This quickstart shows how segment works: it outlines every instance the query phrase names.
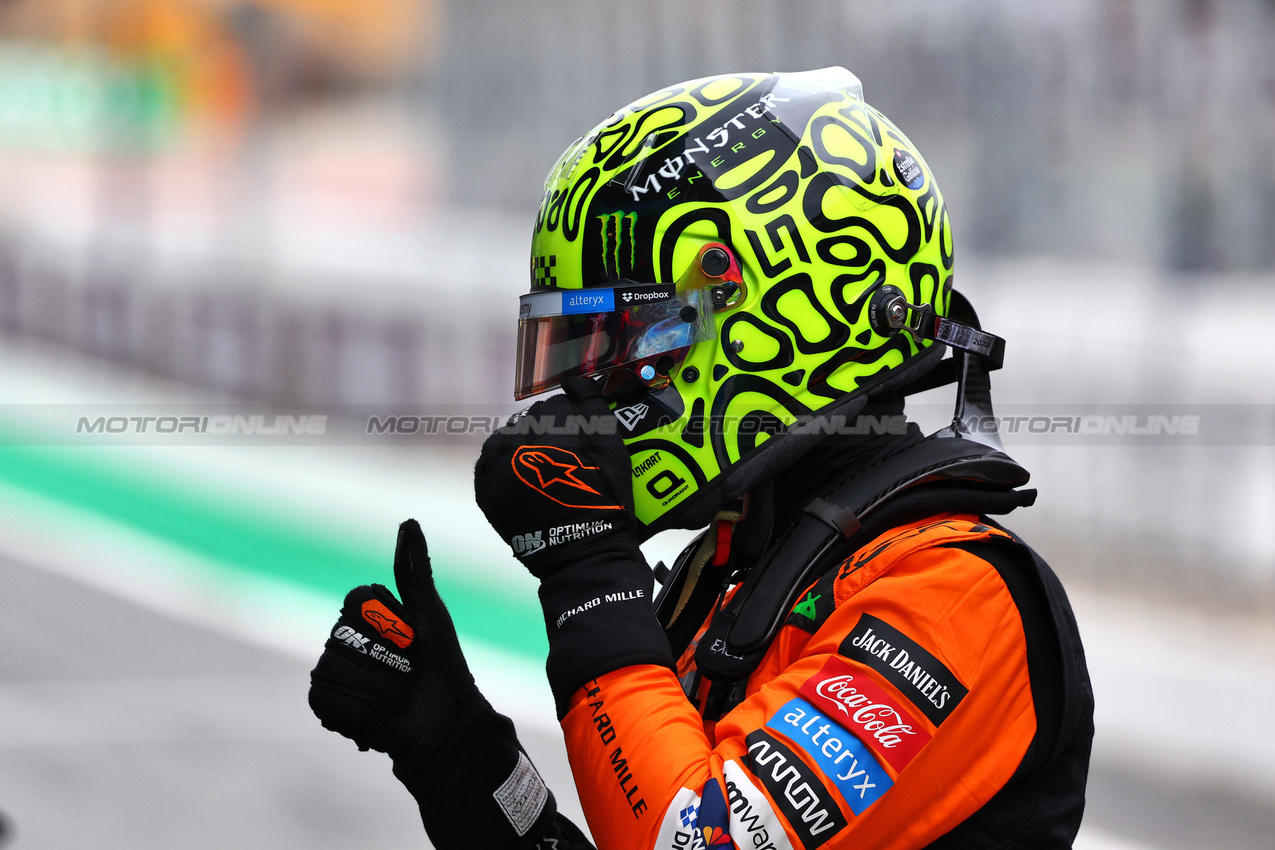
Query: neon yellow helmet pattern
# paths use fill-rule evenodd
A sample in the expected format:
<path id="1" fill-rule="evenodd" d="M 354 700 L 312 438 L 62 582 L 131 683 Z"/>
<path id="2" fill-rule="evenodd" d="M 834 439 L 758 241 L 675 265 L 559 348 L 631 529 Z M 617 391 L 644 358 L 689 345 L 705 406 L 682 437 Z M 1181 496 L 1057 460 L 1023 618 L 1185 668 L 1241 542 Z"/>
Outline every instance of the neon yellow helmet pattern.
<path id="1" fill-rule="evenodd" d="M 658 373 L 610 375 L 607 391 L 631 452 L 636 515 L 648 528 L 704 523 L 724 496 L 738 494 L 759 479 L 764 448 L 789 440 L 811 416 L 854 410 L 868 394 L 897 382 L 903 371 L 914 374 L 944 348 L 917 334 L 892 332 L 873 321 L 874 297 L 884 287 L 896 287 L 911 308 L 926 307 L 945 317 L 952 283 L 953 245 L 949 219 L 933 176 L 905 134 L 864 101 L 858 79 L 841 67 L 808 72 L 716 76 L 671 86 L 628 105 L 572 145 L 551 170 L 535 226 L 531 260 L 532 291 L 588 289 L 632 283 L 728 284 L 729 301 L 714 314 L 709 336 L 679 349 Z M 726 250 L 729 268 L 717 254 L 707 266 L 706 245 Z"/>

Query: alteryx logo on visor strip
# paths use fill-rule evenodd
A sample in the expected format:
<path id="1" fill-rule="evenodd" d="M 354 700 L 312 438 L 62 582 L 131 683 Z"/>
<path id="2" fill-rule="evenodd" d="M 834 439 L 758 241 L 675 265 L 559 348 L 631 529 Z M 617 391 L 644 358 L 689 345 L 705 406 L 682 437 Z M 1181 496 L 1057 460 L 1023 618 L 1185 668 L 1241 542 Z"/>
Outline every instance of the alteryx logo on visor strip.
<path id="1" fill-rule="evenodd" d="M 583 290 L 564 292 L 562 300 L 562 315 L 568 315 L 586 313 L 609 312 L 614 311 L 614 292 L 610 289 L 599 289 L 597 290 Z"/>
<path id="2" fill-rule="evenodd" d="M 577 290 L 563 290 L 534 292 L 520 297 L 520 320 L 527 320 L 536 318 L 613 312 L 617 310 L 627 310 L 677 299 L 676 287 L 671 284 L 638 284 L 633 285 Z"/>

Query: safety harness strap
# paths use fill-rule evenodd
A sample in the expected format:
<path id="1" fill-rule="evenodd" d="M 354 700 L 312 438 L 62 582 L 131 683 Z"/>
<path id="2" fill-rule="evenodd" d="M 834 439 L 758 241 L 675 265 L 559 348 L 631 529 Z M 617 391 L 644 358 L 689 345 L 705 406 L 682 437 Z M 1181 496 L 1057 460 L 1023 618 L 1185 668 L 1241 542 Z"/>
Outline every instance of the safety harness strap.
<path id="1" fill-rule="evenodd" d="M 700 578 L 704 567 L 711 561 L 713 566 L 717 568 L 724 567 L 729 560 L 730 546 L 734 526 L 743 516 L 743 510 L 724 510 L 718 513 L 711 528 L 701 537 L 699 545 L 687 568 L 686 579 L 666 628 L 672 627 L 684 610 Z"/>

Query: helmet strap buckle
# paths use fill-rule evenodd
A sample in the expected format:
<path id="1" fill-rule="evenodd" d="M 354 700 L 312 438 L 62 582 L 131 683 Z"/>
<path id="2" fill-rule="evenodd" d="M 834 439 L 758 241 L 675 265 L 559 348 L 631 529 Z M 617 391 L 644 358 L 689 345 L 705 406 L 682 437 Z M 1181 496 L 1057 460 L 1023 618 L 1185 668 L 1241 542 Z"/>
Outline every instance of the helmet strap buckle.
<path id="1" fill-rule="evenodd" d="M 924 340 L 933 338 L 934 308 L 931 304 L 917 305 L 910 303 L 897 287 L 887 285 L 881 287 L 873 296 L 869 305 L 869 321 L 874 331 L 881 336 L 891 336 L 900 331 L 907 333 L 918 345 Z"/>

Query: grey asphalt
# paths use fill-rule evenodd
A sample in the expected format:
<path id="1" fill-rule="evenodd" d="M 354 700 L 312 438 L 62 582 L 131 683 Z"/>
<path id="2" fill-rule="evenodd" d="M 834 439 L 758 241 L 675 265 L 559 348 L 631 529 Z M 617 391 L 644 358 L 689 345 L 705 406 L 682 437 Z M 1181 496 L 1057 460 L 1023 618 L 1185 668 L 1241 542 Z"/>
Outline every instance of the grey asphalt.
<path id="1" fill-rule="evenodd" d="M 412 799 L 392 776 L 388 759 L 379 753 L 359 753 L 353 744 L 321 728 L 306 704 L 309 664 L 157 613 L 57 575 L 0 558 L 0 810 L 13 827 L 10 847 L 55 850 L 165 848 L 378 848 L 429 847 Z M 571 787 L 561 742 L 533 729 L 521 731 L 524 744 L 551 787 Z"/>
<path id="2" fill-rule="evenodd" d="M 307 708 L 308 662 L 174 619 L 66 578 L 0 558 L 0 773 L 0 811 L 12 827 L 11 849 L 154 848 L 389 848 L 428 847 L 412 800 L 391 775 L 385 756 L 358 752 L 352 744 L 321 729 Z M 1266 802 L 1100 761 L 1092 772 L 1086 828 L 1103 837 L 1089 846 L 1145 846 L 1172 850 L 1207 847 L 1270 848 L 1275 815 Z M 565 799 L 564 808 L 575 811 L 561 741 L 542 730 L 524 728 L 523 741 L 549 784 Z"/>

